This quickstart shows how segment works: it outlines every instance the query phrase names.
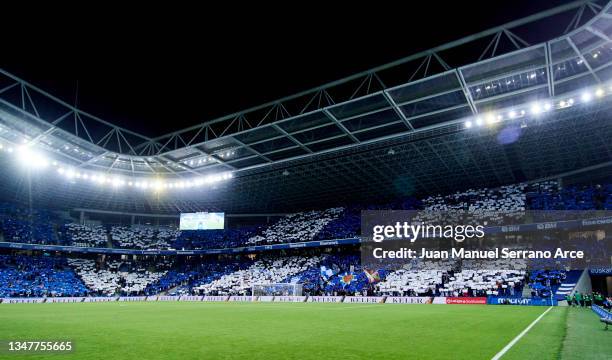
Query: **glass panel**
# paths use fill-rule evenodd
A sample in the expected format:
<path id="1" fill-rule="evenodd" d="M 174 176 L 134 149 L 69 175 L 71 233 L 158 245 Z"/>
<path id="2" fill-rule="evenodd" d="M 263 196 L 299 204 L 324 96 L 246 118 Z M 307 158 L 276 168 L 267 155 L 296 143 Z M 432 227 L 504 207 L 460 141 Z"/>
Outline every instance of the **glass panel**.
<path id="1" fill-rule="evenodd" d="M 298 133 L 292 134 L 292 136 L 302 143 L 310 142 L 318 140 L 321 140 L 338 135 L 343 134 L 343 131 L 335 125 L 331 125 L 323 127 Z"/>
<path id="2" fill-rule="evenodd" d="M 539 99 L 548 98 L 548 87 L 542 87 L 544 88 L 535 89 L 517 94 L 492 100 L 486 101 L 476 104 L 476 106 L 480 112 L 492 111 L 496 111 L 503 108 L 526 104 Z"/>
<path id="3" fill-rule="evenodd" d="M 252 145 L 251 144 L 251 148 L 261 153 L 272 151 L 289 147 L 296 145 L 292 140 L 286 137 L 280 138 Z"/>
<path id="4" fill-rule="evenodd" d="M 583 55 L 591 67 L 592 69 L 596 69 L 611 62 L 612 62 L 612 47 L 604 45 L 593 50 Z"/>
<path id="5" fill-rule="evenodd" d="M 425 100 L 414 102 L 400 107 L 407 117 L 415 116 L 443 109 L 460 105 L 468 105 L 464 93 L 460 90 L 454 92 L 434 97 Z"/>
<path id="6" fill-rule="evenodd" d="M 266 126 L 240 134 L 236 135 L 235 138 L 242 142 L 247 144 L 260 141 L 266 139 L 272 138 L 278 136 L 282 134 L 275 129 L 269 126 Z"/>
<path id="7" fill-rule="evenodd" d="M 354 135 L 361 141 L 364 141 L 372 139 L 378 138 L 389 135 L 396 134 L 408 131 L 408 127 L 403 123 L 398 123 L 387 126 L 359 133 Z"/>
<path id="8" fill-rule="evenodd" d="M 278 124 L 281 128 L 290 133 L 296 131 L 305 129 L 333 121 L 322 112 L 318 112 L 304 116 L 301 116 Z"/>
<path id="9" fill-rule="evenodd" d="M 330 112 L 338 119 L 342 119 L 356 115 L 384 108 L 391 106 L 382 94 L 377 95 L 371 96 L 363 98 L 342 104 L 330 109 Z"/>
<path id="10" fill-rule="evenodd" d="M 556 64 L 569 59 L 573 58 L 577 55 L 575 51 L 566 39 L 562 39 L 556 42 L 552 42 L 550 46 L 551 50 L 551 60 L 553 64 Z"/>
<path id="11" fill-rule="evenodd" d="M 556 81 L 577 75 L 588 71 L 587 67 L 583 60 L 577 56 L 557 64 L 553 65 L 553 79 Z"/>
<path id="12" fill-rule="evenodd" d="M 494 79 L 509 73 L 514 73 L 523 70 L 530 70 L 544 66 L 546 63 L 544 46 L 538 46 L 538 47 L 516 51 L 512 53 L 464 67 L 461 71 L 467 83 L 481 82 L 490 79 Z"/>
<path id="13" fill-rule="evenodd" d="M 307 154 L 308 153 L 304 150 L 300 148 L 293 148 L 295 149 L 290 149 L 270 154 L 266 154 L 264 155 L 274 161 L 285 159 L 301 155 Z"/>
<path id="14" fill-rule="evenodd" d="M 353 131 L 376 126 L 391 122 L 402 120 L 400 118 L 394 110 L 390 109 L 360 117 L 349 120 L 342 122 L 342 123 L 348 130 Z"/>
<path id="15" fill-rule="evenodd" d="M 472 115 L 471 109 L 467 106 L 461 108 L 455 109 L 432 115 L 422 117 L 415 119 L 409 120 L 413 126 L 413 127 L 418 128 L 445 122 L 460 119 Z"/>
<path id="16" fill-rule="evenodd" d="M 268 162 L 266 160 L 259 157 L 253 157 L 255 158 L 251 158 L 230 163 L 233 166 L 240 169 L 243 168 L 251 166 L 260 164 Z"/>
<path id="17" fill-rule="evenodd" d="M 475 101 L 512 92 L 515 91 L 547 83 L 547 76 L 545 68 L 543 67 L 538 69 L 500 78 L 492 81 L 488 81 L 484 83 L 469 87 L 469 90 L 472 96 Z"/>
<path id="18" fill-rule="evenodd" d="M 433 95 L 439 93 L 461 88 L 459 81 L 455 73 L 450 73 L 439 76 L 435 76 L 430 79 L 415 82 L 389 91 L 389 94 L 397 104 Z"/>
<path id="19" fill-rule="evenodd" d="M 602 39 L 589 31 L 583 30 L 575 34 L 570 37 L 578 49 L 582 52 L 589 49 L 595 47 L 598 43 L 602 43 L 603 41 Z"/>
<path id="20" fill-rule="evenodd" d="M 345 136 L 338 138 L 324 141 L 312 144 L 308 144 L 307 147 L 311 149 L 314 152 L 322 151 L 336 147 L 347 145 L 354 143 L 352 139 L 347 136 Z"/>

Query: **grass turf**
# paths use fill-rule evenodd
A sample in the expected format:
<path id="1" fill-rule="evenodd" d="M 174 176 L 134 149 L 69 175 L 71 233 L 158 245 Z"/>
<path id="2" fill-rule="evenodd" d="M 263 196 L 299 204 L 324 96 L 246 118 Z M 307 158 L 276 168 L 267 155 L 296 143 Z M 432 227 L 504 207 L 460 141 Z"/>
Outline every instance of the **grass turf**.
<path id="1" fill-rule="evenodd" d="M 582 359 L 586 360 L 593 359 L 612 359 L 612 330 L 604 331 L 605 325 L 599 321 L 599 316 L 589 309 L 575 308 L 568 309 L 567 332 L 563 346 L 562 359 Z"/>
<path id="2" fill-rule="evenodd" d="M 315 303 L 242 303 L 134 302 L 126 303 L 31 304 L 0 304 L 0 340 L 73 340 L 76 350 L 71 354 L 24 356 L 33 359 L 275 359 L 330 359 L 334 358 L 353 359 L 490 359 L 547 308 L 541 307 L 460 305 L 323 304 Z M 561 349 L 566 309 L 553 309 L 507 354 L 507 358 L 557 358 Z M 0 354 L 0 358 L 17 359 L 21 356 Z"/>

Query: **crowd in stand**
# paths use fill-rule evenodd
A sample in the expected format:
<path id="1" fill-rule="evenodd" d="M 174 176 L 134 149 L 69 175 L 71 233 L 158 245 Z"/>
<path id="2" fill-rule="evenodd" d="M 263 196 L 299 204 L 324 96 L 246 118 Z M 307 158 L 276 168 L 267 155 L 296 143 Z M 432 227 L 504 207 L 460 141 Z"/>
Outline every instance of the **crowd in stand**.
<path id="1" fill-rule="evenodd" d="M 252 265 L 245 269 L 241 269 L 222 276 L 210 282 L 194 287 L 194 291 L 201 294 L 210 295 L 249 295 L 254 284 L 267 284 L 282 283 L 296 275 L 318 265 L 320 259 L 317 255 L 312 257 L 292 256 L 290 257 L 282 257 L 268 258 L 255 261 Z"/>
<path id="2" fill-rule="evenodd" d="M 177 238 L 178 230 L 168 227 L 136 226 L 127 227 L 125 226 L 113 226 L 110 231 L 110 235 L 114 246 L 120 248 L 126 248 L 143 250 L 156 249 L 160 249 L 162 250 L 171 248 L 171 242 Z"/>
<path id="3" fill-rule="evenodd" d="M 341 216 L 344 210 L 343 208 L 332 208 L 322 211 L 314 211 L 292 214 L 282 218 L 277 222 L 262 232 L 262 234 L 251 237 L 246 242 L 247 245 L 255 245 L 294 242 L 300 242 L 311 241 L 328 224 Z"/>
<path id="4" fill-rule="evenodd" d="M 477 262 L 464 264 L 460 271 L 452 264 L 419 262 L 397 269 L 370 269 L 363 266 L 357 253 L 334 251 L 290 256 L 261 255 L 257 257 L 225 258 L 201 262 L 176 264 L 167 260 L 150 263 L 135 261 L 48 258 L 44 257 L 4 256 L 0 258 L 0 296 L 150 295 L 165 292 L 174 293 L 224 295 L 228 294 L 247 295 L 254 284 L 301 283 L 305 293 L 312 295 L 377 294 L 401 296 L 520 296 L 528 293 L 531 297 L 549 298 L 565 279 L 565 271 L 552 270 L 527 272 L 515 263 L 500 263 L 499 270 L 486 270 Z M 561 210 L 612 209 L 612 185 L 559 187 L 555 181 L 533 184 L 519 184 L 493 189 L 472 189 L 443 196 L 432 196 L 422 199 L 409 198 L 392 204 L 372 206 L 350 206 L 298 213 L 281 218 L 267 227 L 253 226 L 207 231 L 179 231 L 170 227 L 80 225 L 72 223 L 60 225 L 52 213 L 0 204 L 0 229 L 5 241 L 30 242 L 88 247 L 112 247 L 138 249 L 209 249 L 359 237 L 361 210 L 396 209 L 417 209 L 425 212 L 464 211 L 481 215 L 493 222 L 501 221 L 500 213 L 520 216 L 526 209 Z"/>
<path id="5" fill-rule="evenodd" d="M 102 296 L 108 296 L 117 294 L 124 295 L 144 295 L 147 287 L 162 278 L 166 273 L 166 271 L 150 271 L 140 264 L 133 264 L 129 262 L 117 261 L 112 261 L 102 264 L 107 268 L 103 268 L 93 260 L 85 259 L 68 259 L 68 264 L 73 267 L 79 276 L 91 291 L 96 294 Z M 164 268 L 164 262 L 160 262 L 159 266 Z"/>
<path id="6" fill-rule="evenodd" d="M 9 203 L 1 203 L 0 204 L 0 230 L 5 241 L 46 244 L 56 244 L 56 239 L 53 224 L 57 220 L 53 213 L 49 211 L 22 207 Z"/>
<path id="7" fill-rule="evenodd" d="M 428 220 L 428 214 L 453 213 L 466 212 L 495 224 L 509 217 L 518 217 L 526 210 L 612 210 L 612 184 L 560 187 L 556 180 L 530 184 L 516 184 L 493 189 L 470 189 L 447 195 L 430 196 L 422 199 L 408 198 L 392 203 L 377 205 L 354 205 L 292 214 L 281 218 L 268 226 L 253 226 L 233 227 L 222 230 L 194 231 L 179 231 L 175 228 L 163 226 L 114 226 L 108 228 L 100 225 L 60 224 L 58 218 L 49 211 L 23 208 L 15 205 L 0 203 L 0 231 L 5 241 L 47 244 L 60 244 L 87 247 L 107 247 L 111 243 L 114 247 L 146 250 L 161 249 L 209 249 L 335 239 L 352 238 L 360 235 L 361 211 L 391 209 L 420 210 L 419 215 L 423 220 Z"/>
<path id="8" fill-rule="evenodd" d="M 85 296 L 89 294 L 89 291 L 83 283 L 69 267 L 65 259 L 59 258 L 31 256 L 14 256 L 0 255 L 0 297 L 58 297 Z"/>
<path id="9" fill-rule="evenodd" d="M 259 226 L 245 226 L 245 227 L 225 229 L 226 230 L 218 230 L 196 231 L 192 230 L 186 231 L 181 231 L 173 245 L 174 248 L 179 249 L 204 249 L 227 248 L 243 246 L 246 240 L 252 236 L 259 230 Z"/>
<path id="10" fill-rule="evenodd" d="M 108 243 L 108 236 L 105 228 L 99 225 L 91 226 L 69 223 L 62 226 L 61 234 L 65 244 L 73 246 L 84 247 L 107 247 Z"/>
<path id="11" fill-rule="evenodd" d="M 314 250 L 305 250 L 300 255 L 262 254 L 256 257 L 248 256 L 195 259 L 178 263 L 174 260 L 151 258 L 136 260 L 109 259 L 105 261 L 79 258 L 67 258 L 44 256 L 0 255 L 0 297 L 103 296 L 125 296 L 170 294 L 213 295 L 250 295 L 254 285 L 286 283 L 301 284 L 305 295 L 376 295 L 399 296 L 443 296 L 458 297 L 491 296 L 515 297 L 550 298 L 566 277 L 566 272 L 557 270 L 524 270 L 524 264 L 513 264 L 500 260 L 497 265 L 505 270 L 487 270 L 477 261 L 468 262 L 458 271 L 454 259 L 439 262 L 423 261 L 414 261 L 398 269 L 372 269 L 362 266 L 356 250 L 329 249 L 324 251 Z"/>

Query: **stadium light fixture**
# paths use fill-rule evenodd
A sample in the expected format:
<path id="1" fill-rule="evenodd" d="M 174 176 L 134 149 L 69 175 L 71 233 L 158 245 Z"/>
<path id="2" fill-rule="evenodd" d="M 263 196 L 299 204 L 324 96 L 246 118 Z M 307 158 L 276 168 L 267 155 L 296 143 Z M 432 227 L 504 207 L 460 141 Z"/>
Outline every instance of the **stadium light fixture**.
<path id="1" fill-rule="evenodd" d="M 21 164 L 27 168 L 32 169 L 42 169 L 46 168 L 49 164 L 49 162 L 44 156 L 30 148 L 29 146 L 25 145 L 19 148 L 17 154 L 18 159 Z"/>
<path id="2" fill-rule="evenodd" d="M 490 113 L 486 115 L 485 120 L 488 125 L 493 125 L 496 121 L 496 116 L 492 113 Z"/>
<path id="3" fill-rule="evenodd" d="M 543 109 L 540 103 L 536 102 L 532 104 L 530 110 L 533 115 L 539 115 L 543 110 Z"/>
<path id="4" fill-rule="evenodd" d="M 233 178 L 232 172 L 226 172 L 201 176 L 191 179 L 168 181 L 161 179 L 147 179 L 143 177 L 111 175 L 110 179 L 106 174 L 85 170 L 78 172 L 73 168 L 55 161 L 49 161 L 45 156 L 33 150 L 33 145 L 29 144 L 17 146 L 16 159 L 30 167 L 42 168 L 52 165 L 59 174 L 72 181 L 79 179 L 89 180 L 99 185 L 110 184 L 116 187 L 126 185 L 137 188 L 159 190 L 168 188 L 177 189 L 196 187 L 215 183 Z M 538 116 L 545 112 L 564 109 L 575 105 L 576 101 L 581 104 L 586 104 L 595 100 L 612 96 L 612 83 L 606 83 L 605 85 L 587 89 L 576 93 L 580 96 L 576 100 L 567 95 L 544 101 L 537 101 L 521 105 L 517 105 L 508 110 L 500 109 L 463 120 L 462 124 L 466 129 L 499 123 L 505 120 L 521 118 L 521 127 L 527 126 L 525 117 L 527 114 Z M 201 158 L 187 160 L 183 164 L 192 166 L 214 161 L 214 157 L 209 155 Z M 227 149 L 216 153 L 216 157 L 227 158 L 236 155 L 236 150 Z M 14 144 L 9 141 L 0 144 L 0 150 L 12 153 Z M 86 150 L 81 150 L 77 147 L 62 145 L 62 149 L 79 153 L 87 154 Z M 184 166 L 178 166 L 179 169 L 188 169 Z M 5 130 L 0 127 L 0 132 Z M 23 139 L 22 135 L 17 139 Z"/>
<path id="5" fill-rule="evenodd" d="M 592 97 L 591 93 L 587 91 L 584 91 L 581 96 L 581 100 L 583 103 L 587 103 L 591 101 Z"/>

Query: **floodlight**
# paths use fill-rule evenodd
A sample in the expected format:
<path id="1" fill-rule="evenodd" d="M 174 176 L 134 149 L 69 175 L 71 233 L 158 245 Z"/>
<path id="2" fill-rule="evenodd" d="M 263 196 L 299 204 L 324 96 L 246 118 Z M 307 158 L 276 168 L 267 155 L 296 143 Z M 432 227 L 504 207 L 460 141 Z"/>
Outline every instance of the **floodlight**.
<path id="1" fill-rule="evenodd" d="M 581 101 L 585 103 L 590 102 L 592 98 L 592 95 L 588 92 L 583 92 L 581 96 Z"/>
<path id="2" fill-rule="evenodd" d="M 530 110 L 533 115 L 537 115 L 541 113 L 542 112 L 542 108 L 541 104 L 540 104 L 536 102 L 532 104 Z"/>

